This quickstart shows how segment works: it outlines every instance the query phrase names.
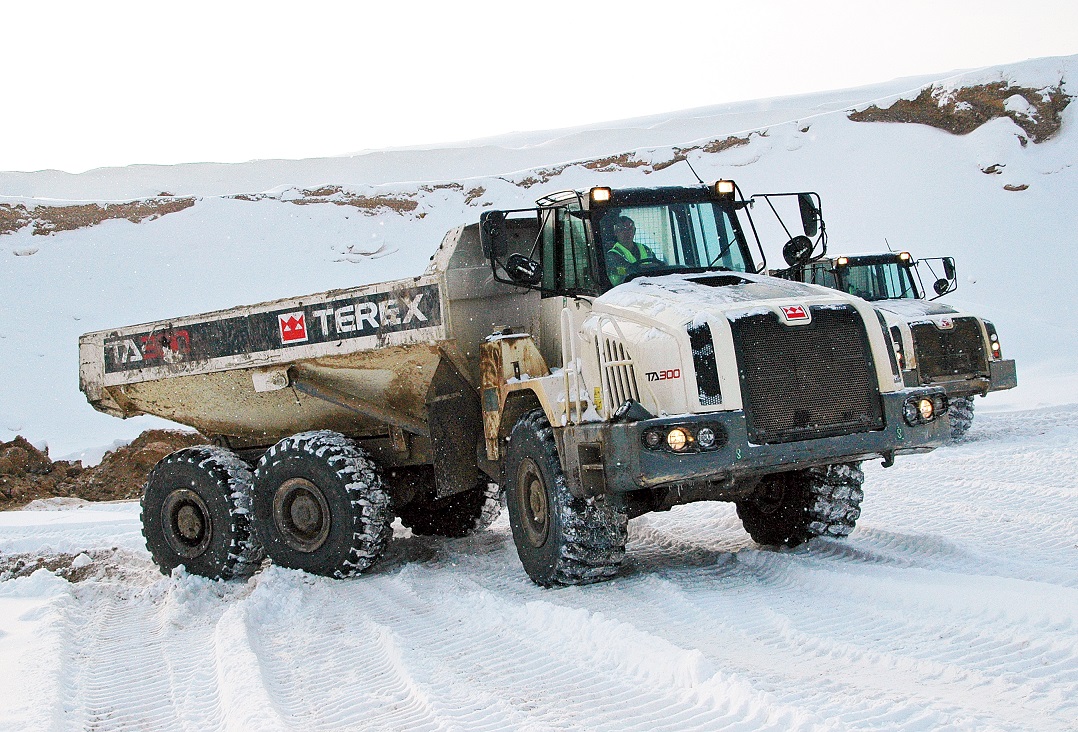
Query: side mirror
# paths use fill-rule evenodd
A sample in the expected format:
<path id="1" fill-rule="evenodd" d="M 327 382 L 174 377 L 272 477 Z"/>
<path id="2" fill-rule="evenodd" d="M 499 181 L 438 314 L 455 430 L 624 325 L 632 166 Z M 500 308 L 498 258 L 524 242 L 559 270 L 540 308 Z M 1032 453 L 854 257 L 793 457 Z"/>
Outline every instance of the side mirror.
<path id="1" fill-rule="evenodd" d="M 935 280 L 933 288 L 937 296 L 941 296 L 951 291 L 951 280 L 942 278 Z"/>
<path id="2" fill-rule="evenodd" d="M 522 254 L 514 253 L 509 256 L 504 266 L 505 271 L 513 282 L 530 286 L 538 285 L 542 279 L 542 271 L 540 263 Z"/>
<path id="3" fill-rule="evenodd" d="M 811 194 L 806 193 L 802 193 L 797 195 L 801 218 L 805 235 L 809 237 L 815 237 L 819 231 L 820 211 L 812 199 Z"/>
<path id="4" fill-rule="evenodd" d="M 954 260 L 952 257 L 944 257 L 942 261 L 945 277 L 949 280 L 954 280 L 956 277 L 956 270 Z"/>
<path id="5" fill-rule="evenodd" d="M 794 237 L 787 242 L 782 251 L 784 259 L 789 267 L 803 266 L 809 262 L 811 258 L 813 248 L 813 243 L 808 236 L 799 235 Z"/>
<path id="6" fill-rule="evenodd" d="M 480 237 L 484 256 L 489 259 L 503 256 L 508 247 L 508 235 L 505 212 L 494 210 L 482 213 L 480 224 Z"/>

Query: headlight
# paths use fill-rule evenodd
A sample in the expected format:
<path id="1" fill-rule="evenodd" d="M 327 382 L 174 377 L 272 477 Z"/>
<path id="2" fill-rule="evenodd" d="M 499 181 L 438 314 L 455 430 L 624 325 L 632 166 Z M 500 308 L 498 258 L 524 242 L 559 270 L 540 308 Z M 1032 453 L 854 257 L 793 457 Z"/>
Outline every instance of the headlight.
<path id="1" fill-rule="evenodd" d="M 702 427 L 697 434 L 697 440 L 700 446 L 705 449 L 712 447 L 715 443 L 716 439 L 715 431 L 708 427 Z"/>
<path id="2" fill-rule="evenodd" d="M 715 423 L 707 423 L 699 425 L 673 425 L 649 427 L 642 435 L 644 446 L 651 450 L 675 452 L 680 454 L 708 452 L 720 449 L 728 442 L 728 436 L 722 425 Z"/>
<path id="3" fill-rule="evenodd" d="M 666 440 L 668 447 L 676 452 L 679 452 L 685 449 L 691 438 L 687 431 L 681 428 L 673 428 L 667 435 Z"/>
<path id="4" fill-rule="evenodd" d="M 942 396 L 935 395 L 921 395 L 908 398 L 903 407 L 903 415 L 906 422 L 912 426 L 929 423 L 946 409 L 946 403 Z"/>

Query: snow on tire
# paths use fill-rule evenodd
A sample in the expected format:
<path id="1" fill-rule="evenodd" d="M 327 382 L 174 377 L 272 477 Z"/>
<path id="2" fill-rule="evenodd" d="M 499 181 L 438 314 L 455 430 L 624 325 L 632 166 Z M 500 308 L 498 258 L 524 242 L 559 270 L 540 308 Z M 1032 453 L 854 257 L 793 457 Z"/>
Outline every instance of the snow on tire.
<path id="1" fill-rule="evenodd" d="M 253 500 L 256 533 L 275 564 L 340 579 L 369 569 L 385 551 L 392 535 L 391 525 L 393 517 L 389 497 L 375 463 L 351 440 L 338 433 L 324 430 L 302 433 L 283 439 L 266 452 L 255 468 Z"/>
<path id="2" fill-rule="evenodd" d="M 750 536 L 759 544 L 795 546 L 817 536 L 844 537 L 851 533 L 860 514 L 860 505 L 864 495 L 862 487 L 864 476 L 859 463 L 842 463 L 766 476 L 751 498 L 736 503 L 737 512 Z"/>
<path id="3" fill-rule="evenodd" d="M 499 485 L 483 479 L 474 489 L 438 499 L 431 499 L 424 496 L 414 499 L 398 511 L 403 524 L 418 535 L 454 537 L 464 537 L 487 528 L 499 517 L 502 506 L 502 491 Z"/>
<path id="4" fill-rule="evenodd" d="M 155 563 L 166 575 L 182 564 L 188 572 L 216 579 L 227 579 L 248 576 L 258 569 L 264 557 L 264 550 L 252 533 L 250 521 L 252 474 L 248 465 L 233 453 L 223 448 L 207 445 L 181 449 L 168 455 L 157 463 L 148 476 L 141 503 L 143 536 Z"/>
<path id="5" fill-rule="evenodd" d="M 974 396 L 951 398 L 948 410 L 951 424 L 951 434 L 952 438 L 957 440 L 964 436 L 971 426 L 974 416 Z"/>
<path id="6" fill-rule="evenodd" d="M 627 538 L 627 515 L 601 498 L 578 498 L 571 494 L 561 469 L 552 429 L 542 411 L 537 410 L 523 416 L 513 428 L 510 436 L 502 483 L 505 487 L 511 527 L 519 558 L 530 578 L 541 586 L 585 584 L 609 579 L 616 575 L 624 557 Z"/>

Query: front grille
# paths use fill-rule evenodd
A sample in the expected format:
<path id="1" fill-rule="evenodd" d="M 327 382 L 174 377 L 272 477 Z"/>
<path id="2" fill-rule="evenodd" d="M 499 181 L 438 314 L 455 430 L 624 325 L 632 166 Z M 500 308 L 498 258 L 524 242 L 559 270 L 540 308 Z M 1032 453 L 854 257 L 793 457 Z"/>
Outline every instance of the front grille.
<path id="1" fill-rule="evenodd" d="M 752 315 L 731 319 L 731 323 L 750 440 L 756 444 L 779 443 L 882 429 L 884 424 L 879 388 L 863 322 L 857 311 L 851 307 L 811 307 L 811 322 L 806 325 L 784 325 L 774 313 Z"/>
<path id="2" fill-rule="evenodd" d="M 942 330 L 932 323 L 922 323 L 911 326 L 912 333 L 919 374 L 923 380 L 951 380 L 958 377 L 988 376 L 988 367 L 981 330 L 975 317 L 954 318 L 952 329 Z"/>

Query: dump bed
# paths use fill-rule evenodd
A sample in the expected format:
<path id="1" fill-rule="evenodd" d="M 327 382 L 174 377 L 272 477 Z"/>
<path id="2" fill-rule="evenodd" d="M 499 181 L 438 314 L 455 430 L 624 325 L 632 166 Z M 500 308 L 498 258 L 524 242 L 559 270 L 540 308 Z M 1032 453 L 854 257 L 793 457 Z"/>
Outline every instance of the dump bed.
<path id="1" fill-rule="evenodd" d="M 449 231 L 424 275 L 409 278 L 85 334 L 80 339 L 80 386 L 94 408 L 124 418 L 148 413 L 191 426 L 210 436 L 222 436 L 231 447 L 265 447 L 286 436 L 310 429 L 331 429 L 355 437 L 385 437 L 393 447 L 388 463 L 428 462 L 432 423 L 461 417 L 478 408 L 478 351 L 483 339 L 495 329 L 507 326 L 526 331 L 537 328 L 538 294 L 493 281 L 479 242 L 477 224 Z M 421 439 L 405 442 L 402 431 Z M 460 405 L 446 395 L 459 395 Z"/>
<path id="2" fill-rule="evenodd" d="M 438 345 L 446 340 L 446 322 L 442 307 L 444 301 L 437 277 L 428 276 L 324 293 L 87 334 L 80 339 L 80 384 L 90 402 L 100 410 L 123 417 L 149 413 L 187 424 L 207 433 L 251 437 L 260 442 L 297 431 L 302 424 L 334 428 L 336 407 L 325 399 L 301 399 L 296 388 L 319 389 L 331 398 L 339 393 L 397 412 L 401 418 L 424 422 L 423 401 L 438 360 Z M 348 433 L 355 430 L 355 410 L 349 410 Z"/>

